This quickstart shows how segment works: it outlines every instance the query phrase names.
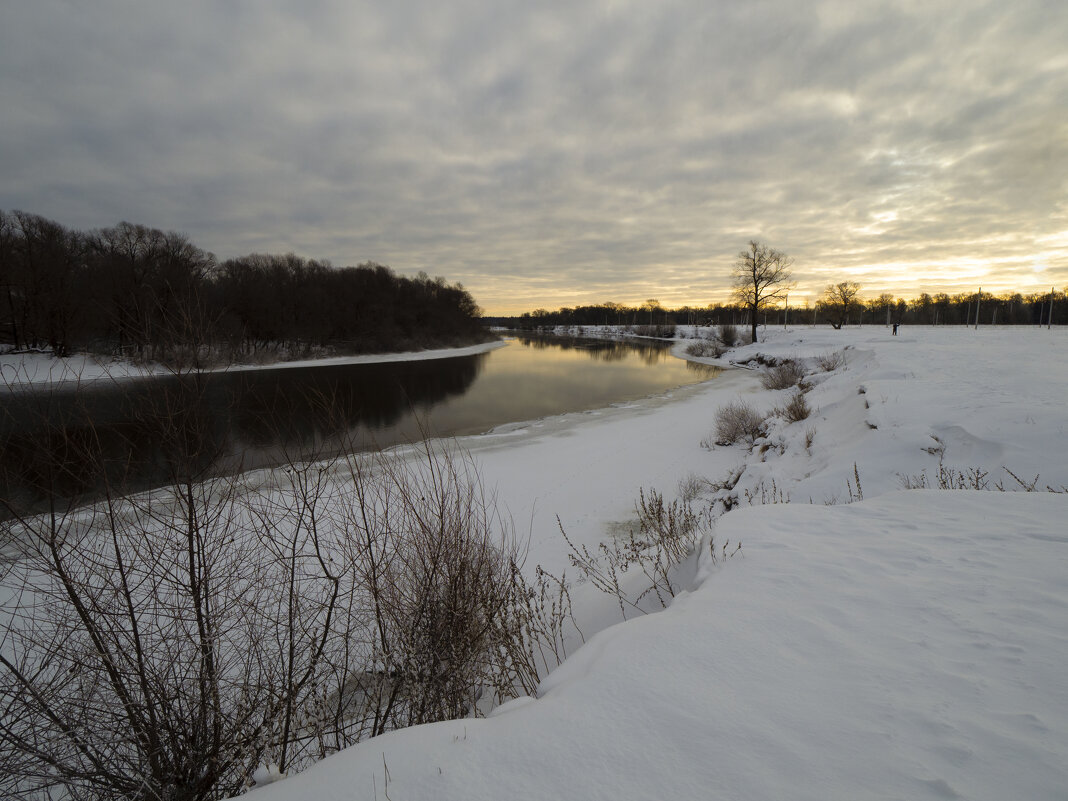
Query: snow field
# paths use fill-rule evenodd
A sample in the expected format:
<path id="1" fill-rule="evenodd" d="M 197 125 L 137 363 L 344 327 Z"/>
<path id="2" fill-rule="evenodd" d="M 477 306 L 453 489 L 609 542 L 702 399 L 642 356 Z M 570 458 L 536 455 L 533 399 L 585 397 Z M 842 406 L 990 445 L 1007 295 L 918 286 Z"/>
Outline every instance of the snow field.
<path id="1" fill-rule="evenodd" d="M 485 720 L 457 721 L 395 732 L 327 759 L 302 775 L 256 792 L 257 798 L 383 798 L 388 770 L 390 798 L 522 799 L 567 798 L 619 799 L 678 798 L 813 799 L 890 798 L 1059 798 L 1064 787 L 1068 694 L 1062 675 L 1068 644 L 1063 628 L 1068 601 L 1063 554 L 1068 538 L 1049 536 L 1066 509 L 1062 498 L 1046 495 L 904 491 L 849 506 L 785 505 L 741 510 L 722 519 L 719 533 L 748 541 L 746 560 L 708 570 L 697 587 L 662 613 L 635 619 L 600 632 L 544 681 L 538 701 L 510 703 Z"/>
<path id="2" fill-rule="evenodd" d="M 463 441 L 521 531 L 530 530 L 529 562 L 560 571 L 568 565 L 556 515 L 574 540 L 593 546 L 630 518 L 639 486 L 656 487 L 667 495 L 690 474 L 713 477 L 741 471 L 735 491 L 744 507 L 773 483 L 792 503 L 746 507 L 719 518 L 715 541 L 743 542 L 742 555 L 714 566 L 707 557 L 693 585 L 663 612 L 614 625 L 611 602 L 578 608 L 588 641 L 542 682 L 537 700 L 519 698 L 483 719 L 448 722 L 395 732 L 343 752 L 297 776 L 254 792 L 260 800 L 308 798 L 485 799 L 600 798 L 852 799 L 857 798 L 1061 799 L 1068 784 L 1068 634 L 1067 495 L 993 491 L 994 482 L 1018 489 L 1005 467 L 1039 488 L 1066 486 L 1068 368 L 1064 333 L 1021 329 L 955 330 L 902 328 L 898 338 L 874 328 L 836 332 L 812 329 L 766 332 L 768 341 L 729 351 L 720 363 L 764 356 L 802 358 L 812 368 L 818 355 L 844 349 L 845 364 L 835 372 L 810 375 L 810 419 L 790 424 L 774 419 L 758 447 L 701 448 L 718 406 L 739 397 L 767 412 L 790 395 L 761 389 L 754 371 L 732 371 L 699 387 L 620 408 L 544 420 Z M 987 471 L 990 491 L 901 490 L 904 478 L 925 473 L 936 487 L 940 457 L 944 466 Z M 575 588 L 576 607 L 583 605 L 589 586 Z"/>
<path id="3" fill-rule="evenodd" d="M 581 584 L 572 593 L 586 643 L 569 642 L 569 658 L 543 680 L 536 699 L 518 698 L 482 718 L 421 726 L 374 738 L 254 793 L 257 799 L 723 798 L 728 799 L 1063 799 L 1068 785 L 1068 567 L 1068 495 L 1020 491 L 1010 471 L 1039 490 L 1068 486 L 1068 332 L 1027 329 L 902 328 L 898 337 L 874 327 L 839 331 L 803 328 L 762 332 L 767 341 L 731 350 L 715 364 L 794 357 L 806 364 L 810 418 L 792 424 L 769 416 L 766 435 L 753 446 L 704 447 L 718 407 L 739 399 L 768 414 L 795 390 L 763 391 L 756 369 L 730 370 L 711 382 L 607 409 L 533 421 L 462 440 L 501 506 L 529 538 L 528 573 L 539 563 L 574 580 L 556 518 L 576 543 L 594 547 L 632 522 L 639 488 L 656 488 L 670 500 L 689 477 L 734 480 L 733 489 L 702 495 L 701 502 L 730 494 L 741 507 L 717 520 L 715 542 L 743 543 L 742 554 L 714 565 L 707 555 L 678 571 L 687 589 L 665 611 L 620 622 L 615 600 Z M 939 470 L 980 477 L 990 491 L 902 490 L 904 483 L 938 486 Z M 819 356 L 840 351 L 844 364 L 832 372 L 818 372 Z M 269 470 L 245 478 L 273 484 Z M 791 503 L 761 505 L 780 496 Z"/>

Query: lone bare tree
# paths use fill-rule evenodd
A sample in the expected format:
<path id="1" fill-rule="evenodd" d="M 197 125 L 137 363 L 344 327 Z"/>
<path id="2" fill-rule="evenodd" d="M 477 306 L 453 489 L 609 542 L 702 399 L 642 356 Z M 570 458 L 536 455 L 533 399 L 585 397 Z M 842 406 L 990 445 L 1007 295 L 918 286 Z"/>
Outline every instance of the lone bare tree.
<path id="1" fill-rule="evenodd" d="M 834 329 L 839 331 L 847 321 L 852 311 L 860 311 L 863 307 L 857 299 L 860 287 L 858 282 L 845 281 L 827 286 L 820 301 L 821 305 Z"/>
<path id="2" fill-rule="evenodd" d="M 762 243 L 751 240 L 747 249 L 740 252 L 733 266 L 732 279 L 733 286 L 732 295 L 735 301 L 749 310 L 752 341 L 757 342 L 758 313 L 785 296 L 790 287 L 791 274 L 789 268 L 794 262 L 789 256 Z"/>

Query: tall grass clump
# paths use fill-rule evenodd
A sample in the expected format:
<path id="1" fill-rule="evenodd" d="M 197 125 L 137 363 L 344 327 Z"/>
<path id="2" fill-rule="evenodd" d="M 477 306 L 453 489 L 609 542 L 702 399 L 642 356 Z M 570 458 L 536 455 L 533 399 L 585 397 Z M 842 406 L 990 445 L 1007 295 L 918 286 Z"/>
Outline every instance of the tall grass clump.
<path id="1" fill-rule="evenodd" d="M 722 345 L 727 348 L 733 347 L 741 342 L 741 335 L 737 327 L 732 324 L 722 324 L 717 327 L 715 336 Z"/>
<path id="2" fill-rule="evenodd" d="M 844 351 L 839 350 L 826 353 L 817 357 L 816 362 L 818 369 L 824 372 L 832 372 L 845 364 L 845 358 Z"/>
<path id="3" fill-rule="evenodd" d="M 812 411 L 803 392 L 798 389 L 783 406 L 776 407 L 775 415 L 789 422 L 798 422 L 808 418 Z"/>

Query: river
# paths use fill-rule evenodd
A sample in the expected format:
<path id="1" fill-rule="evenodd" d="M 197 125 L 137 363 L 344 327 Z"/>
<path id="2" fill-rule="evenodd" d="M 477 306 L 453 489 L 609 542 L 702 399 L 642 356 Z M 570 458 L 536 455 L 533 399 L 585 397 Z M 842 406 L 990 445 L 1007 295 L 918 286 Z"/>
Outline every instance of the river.
<path id="1" fill-rule="evenodd" d="M 509 339 L 506 346 L 475 355 L 411 361 L 272 368 L 86 384 L 76 390 L 57 388 L 7 395 L 0 413 L 0 494 L 17 509 L 39 509 L 45 497 L 79 498 L 99 493 L 105 484 L 120 493 L 159 486 L 185 475 L 197 477 L 280 464 L 350 450 L 363 450 L 416 441 L 424 436 L 449 437 L 485 432 L 503 424 L 609 406 L 710 379 L 718 369 L 674 358 L 667 342 L 593 340 L 519 335 Z"/>

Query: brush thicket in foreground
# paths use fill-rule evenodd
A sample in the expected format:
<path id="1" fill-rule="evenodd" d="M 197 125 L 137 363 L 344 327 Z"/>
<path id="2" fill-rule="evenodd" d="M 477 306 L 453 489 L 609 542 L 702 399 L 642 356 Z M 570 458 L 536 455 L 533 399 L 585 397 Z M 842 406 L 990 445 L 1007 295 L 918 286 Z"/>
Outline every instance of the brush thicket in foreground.
<path id="1" fill-rule="evenodd" d="M 39 514 L 15 498 L 0 498 L 5 514 L 0 530 L 6 553 L 0 620 L 4 634 L 0 661 L 0 786 L 5 798 L 36 799 L 56 789 L 75 798 L 219 799 L 244 790 L 262 764 L 284 774 L 360 741 L 396 728 L 469 715 L 481 700 L 494 704 L 537 686 L 539 637 L 553 622 L 544 618 L 522 573 L 524 550 L 485 489 L 476 466 L 457 451 L 427 443 L 416 453 L 351 455 L 320 461 L 313 452 L 268 473 L 205 478 L 204 448 L 213 440 L 197 425 L 199 396 L 185 386 L 156 422 L 173 480 L 161 490 L 124 496 L 95 439 L 68 428 L 46 429 L 56 447 L 42 450 L 39 481 L 49 511 Z M 73 471 L 96 470 L 98 494 L 91 501 L 59 495 Z"/>

